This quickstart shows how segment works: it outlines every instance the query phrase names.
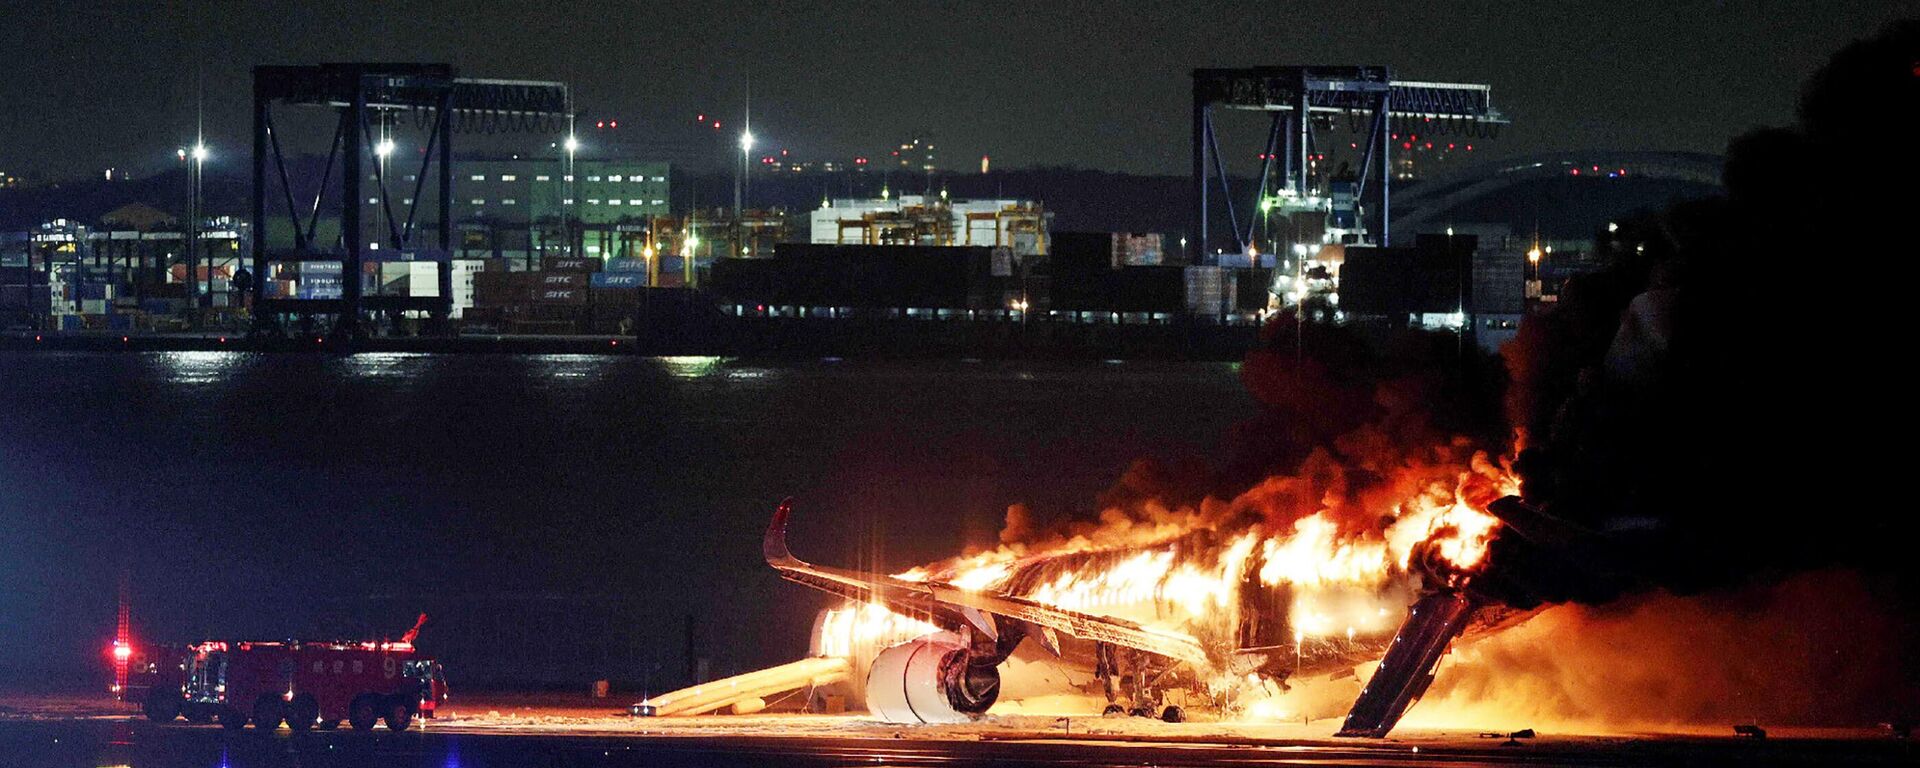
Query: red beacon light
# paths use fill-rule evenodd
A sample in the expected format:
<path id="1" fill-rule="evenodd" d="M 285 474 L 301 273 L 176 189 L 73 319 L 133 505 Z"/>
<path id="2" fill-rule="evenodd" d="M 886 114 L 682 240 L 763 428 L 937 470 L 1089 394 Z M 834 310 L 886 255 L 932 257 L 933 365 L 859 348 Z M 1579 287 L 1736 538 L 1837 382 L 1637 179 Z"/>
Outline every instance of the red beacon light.
<path id="1" fill-rule="evenodd" d="M 110 653 L 117 662 L 126 662 L 132 657 L 132 648 L 124 642 L 119 641 L 115 641 L 111 647 Z"/>

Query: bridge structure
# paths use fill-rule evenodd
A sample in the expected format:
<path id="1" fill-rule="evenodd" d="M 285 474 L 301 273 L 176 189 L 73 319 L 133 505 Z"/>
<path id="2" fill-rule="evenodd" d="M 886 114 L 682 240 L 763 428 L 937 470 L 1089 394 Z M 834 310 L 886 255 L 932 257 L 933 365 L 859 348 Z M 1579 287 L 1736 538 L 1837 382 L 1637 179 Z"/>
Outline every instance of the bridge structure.
<path id="1" fill-rule="evenodd" d="M 442 322 L 451 312 L 452 150 L 454 132 L 511 130 L 571 134 L 573 107 L 567 85 L 556 82 L 459 78 L 451 65 L 432 63 L 329 63 L 313 65 L 267 65 L 253 68 L 252 259 L 256 332 L 274 332 L 278 318 L 288 315 L 331 315 L 335 337 L 349 339 L 364 335 L 360 325 L 364 311 L 423 311 Z M 275 124 L 275 105 L 333 110 L 337 117 L 326 168 L 312 197 L 298 201 L 282 149 L 282 133 Z M 374 242 L 386 242 L 392 260 L 438 262 L 437 296 L 364 295 L 362 279 L 365 253 Z M 397 216 L 386 170 L 392 148 L 386 129 L 405 116 L 427 133 L 403 217 Z M 338 262 L 340 275 L 338 295 L 267 296 L 265 289 L 274 262 Z M 269 163 L 276 177 L 294 242 L 278 247 L 269 243 Z M 430 246 L 416 243 L 417 221 L 430 177 L 436 205 L 437 237 Z M 338 212 L 341 236 L 334 242 L 318 242 L 316 231 L 324 209 Z M 379 240 L 368 241 L 363 214 L 370 200 L 379 206 L 384 224 Z M 331 207 L 326 204 L 332 174 L 339 173 L 341 194 Z M 376 192 L 369 197 L 364 186 L 373 180 Z"/>
<path id="2" fill-rule="evenodd" d="M 1315 154 L 1315 117 L 1347 116 L 1356 126 L 1364 119 L 1367 133 L 1354 195 L 1357 207 L 1366 212 L 1361 226 L 1366 240 L 1384 244 L 1389 238 L 1394 121 L 1418 120 L 1439 129 L 1481 134 L 1490 133 L 1508 121 L 1493 107 L 1488 85 L 1395 80 L 1387 66 L 1265 66 L 1227 69 L 1197 69 L 1193 71 L 1191 148 L 1193 197 L 1191 252 L 1195 264 L 1206 263 L 1213 236 L 1211 214 L 1215 184 L 1226 210 L 1227 228 L 1237 253 L 1247 253 L 1263 201 L 1273 192 L 1299 202 L 1312 198 L 1310 160 Z M 1216 108 L 1268 114 L 1270 122 L 1256 189 L 1249 202 L 1237 202 L 1214 120 Z M 1279 185 L 1269 188 L 1277 165 Z"/>
<path id="3" fill-rule="evenodd" d="M 1417 233 L 1440 225 L 1447 213 L 1463 205 L 1523 183 L 1567 177 L 1589 177 L 1603 179 L 1651 179 L 1680 181 L 1715 187 L 1721 186 L 1724 158 L 1715 154 L 1674 152 L 1589 151 L 1536 154 L 1462 167 L 1424 178 L 1401 193 L 1396 199 L 1391 225 L 1396 244 L 1410 242 Z"/>

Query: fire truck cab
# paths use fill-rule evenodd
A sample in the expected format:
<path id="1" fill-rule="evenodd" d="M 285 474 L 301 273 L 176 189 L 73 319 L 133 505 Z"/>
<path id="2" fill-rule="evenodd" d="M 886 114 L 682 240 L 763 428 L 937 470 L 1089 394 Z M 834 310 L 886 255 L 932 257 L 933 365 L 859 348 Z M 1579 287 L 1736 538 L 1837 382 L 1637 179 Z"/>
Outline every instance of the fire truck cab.
<path id="1" fill-rule="evenodd" d="M 344 720 L 357 730 L 369 730 L 383 719 L 392 731 L 407 730 L 414 715 L 430 717 L 447 692 L 438 662 L 418 657 L 410 641 L 396 642 L 206 642 L 194 647 L 187 669 L 182 713 L 191 721 L 217 720 L 224 728 L 237 729 L 250 722 L 263 731 L 276 728 L 283 722 L 297 732 L 313 727 L 332 729 Z"/>
<path id="2" fill-rule="evenodd" d="M 185 676 L 189 658 L 193 652 L 189 646 L 157 644 L 138 646 L 117 643 L 112 647 L 115 659 L 125 663 L 125 686 L 116 684 L 112 690 L 118 700 L 139 704 L 147 717 L 157 722 L 171 721 L 181 713 L 184 700 Z"/>

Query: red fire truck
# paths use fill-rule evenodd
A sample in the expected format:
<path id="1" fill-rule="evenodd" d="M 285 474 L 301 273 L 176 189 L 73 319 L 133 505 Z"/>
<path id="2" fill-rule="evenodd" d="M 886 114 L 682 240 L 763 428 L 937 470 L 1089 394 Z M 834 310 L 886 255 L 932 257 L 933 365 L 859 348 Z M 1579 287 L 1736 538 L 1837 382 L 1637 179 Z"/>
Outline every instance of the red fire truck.
<path id="1" fill-rule="evenodd" d="M 232 730 L 251 722 L 262 731 L 276 728 L 283 722 L 296 731 L 334 728 L 344 719 L 357 730 L 369 730 L 383 719 L 391 730 L 406 730 L 414 716 L 430 717 L 446 696 L 445 678 L 437 661 L 418 657 L 412 642 L 418 631 L 418 624 L 398 642 L 296 641 L 244 642 L 212 641 L 194 646 L 185 666 L 184 696 L 177 701 L 179 714 L 194 722 L 213 720 Z M 171 721 L 176 714 L 162 703 L 146 707 L 147 716 L 157 722 Z"/>
<path id="2" fill-rule="evenodd" d="M 146 716 L 157 721 L 169 721 L 179 714 L 184 697 L 185 676 L 189 659 L 193 653 L 192 647 L 166 644 L 150 644 L 139 646 L 117 641 L 109 650 L 115 661 L 125 664 L 126 674 L 124 687 L 116 685 L 112 690 L 118 700 L 140 704 Z"/>

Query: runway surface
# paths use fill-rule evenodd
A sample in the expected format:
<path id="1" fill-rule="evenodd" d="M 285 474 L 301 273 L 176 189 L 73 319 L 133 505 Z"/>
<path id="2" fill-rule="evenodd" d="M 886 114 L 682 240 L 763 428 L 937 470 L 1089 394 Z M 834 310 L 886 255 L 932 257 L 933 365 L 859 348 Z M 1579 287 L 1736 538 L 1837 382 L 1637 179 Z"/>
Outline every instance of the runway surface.
<path id="1" fill-rule="evenodd" d="M 1419 733 L 1383 741 L 1267 738 L 1230 735 L 1198 725 L 1186 734 L 1176 727 L 1140 733 L 993 728 L 968 731 L 910 729 L 845 718 L 832 730 L 800 718 L 784 729 L 778 716 L 756 719 L 750 728 L 727 727 L 704 717 L 699 724 L 642 719 L 590 729 L 522 724 L 506 727 L 434 724 L 406 732 L 340 730 L 294 734 L 284 729 L 269 733 L 180 724 L 161 726 L 121 716 L 0 721 L 0 767 L 250 768 L 254 767 L 407 766 L 454 768 L 541 766 L 759 766 L 1108 765 L 1112 766 L 1411 765 L 1464 766 L 1529 765 L 1621 766 L 1731 764 L 1756 765 L 1913 764 L 1920 755 L 1911 743 L 1888 738 L 1751 740 L 1685 737 L 1541 737 L 1512 744 L 1471 734 Z"/>

